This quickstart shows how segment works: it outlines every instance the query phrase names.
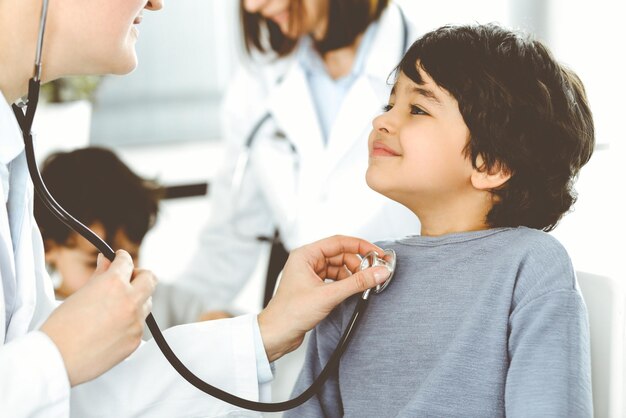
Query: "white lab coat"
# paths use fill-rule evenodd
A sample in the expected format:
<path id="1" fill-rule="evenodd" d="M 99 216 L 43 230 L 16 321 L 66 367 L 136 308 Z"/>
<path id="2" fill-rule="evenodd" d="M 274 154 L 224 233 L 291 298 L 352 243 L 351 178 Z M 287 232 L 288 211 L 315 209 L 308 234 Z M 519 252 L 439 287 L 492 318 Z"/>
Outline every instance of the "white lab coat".
<path id="1" fill-rule="evenodd" d="M 276 226 L 287 250 L 336 234 L 353 235 L 373 241 L 419 233 L 419 223 L 414 214 L 404 207 L 371 190 L 364 181 L 368 158 L 367 141 L 373 119 L 388 100 L 390 89 L 387 79 L 403 55 L 403 24 L 398 6 L 391 4 L 382 16 L 362 73 L 355 81 L 345 98 L 325 144 L 304 69 L 293 56 L 261 65 L 257 62 L 242 66 L 234 77 L 223 106 L 223 131 L 228 147 L 227 158 L 219 174 L 211 183 L 212 208 L 210 218 L 201 235 L 196 253 L 188 267 L 174 286 L 160 288 L 154 299 L 154 308 L 160 318 L 178 323 L 195 319 L 185 315 L 176 299 L 189 301 L 191 294 L 203 299 L 205 309 L 226 308 L 254 271 L 263 244 L 253 238 L 259 235 L 271 237 Z M 237 158 L 251 129 L 267 111 L 273 115 L 254 140 L 250 162 L 239 195 L 231 195 L 231 183 Z M 410 22 L 408 28 L 408 45 L 416 38 Z M 276 86 L 276 80 L 282 77 L 282 82 Z"/>
<path id="2" fill-rule="evenodd" d="M 71 389 L 61 355 L 50 339 L 38 329 L 55 307 L 52 285 L 45 268 L 42 240 L 32 214 L 33 188 L 28 175 L 21 137 L 13 114 L 0 93 L 0 194 L 6 203 L 0 206 L 0 360 L 0 417 L 126 417 L 130 416 L 177 417 L 259 416 L 260 414 L 239 410 L 200 392 L 177 375 L 153 342 L 144 343 L 126 360 L 97 379 Z M 270 400 L 269 383 L 259 385 L 257 364 L 269 368 L 266 358 L 257 363 L 253 334 L 254 315 L 229 320 L 197 323 L 168 330 L 165 334 L 174 351 L 193 372 L 217 386 L 250 399 Z"/>

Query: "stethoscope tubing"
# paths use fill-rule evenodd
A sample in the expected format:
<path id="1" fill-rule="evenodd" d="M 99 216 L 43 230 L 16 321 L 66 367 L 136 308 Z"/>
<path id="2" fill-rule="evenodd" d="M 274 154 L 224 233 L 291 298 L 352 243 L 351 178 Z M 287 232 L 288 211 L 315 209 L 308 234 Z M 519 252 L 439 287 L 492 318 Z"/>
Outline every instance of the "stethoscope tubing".
<path id="1" fill-rule="evenodd" d="M 242 408 L 263 412 L 279 412 L 295 408 L 305 402 L 318 392 L 331 373 L 337 369 L 339 361 L 350 341 L 361 316 L 367 307 L 370 293 L 368 289 L 358 300 L 350 321 L 329 361 L 313 383 L 297 397 L 287 401 L 275 403 L 258 402 L 242 398 L 222 390 L 203 381 L 185 366 L 172 350 L 162 333 L 152 313 L 147 314 L 146 322 L 157 345 L 173 368 L 188 382 L 201 391 L 223 401 Z M 13 110 L 23 135 L 28 169 L 35 191 L 45 207 L 63 223 L 93 244 L 108 260 L 113 261 L 116 254 L 111 247 L 96 234 L 66 211 L 52 196 L 45 185 L 38 168 L 34 151 L 32 125 L 38 103 L 40 86 L 42 51 L 48 5 L 48 0 L 43 0 L 42 12 L 37 46 L 34 77 L 29 80 L 28 105 L 24 112 L 20 106 L 13 105 Z M 245 147 L 250 150 L 255 134 L 270 117 L 269 112 L 259 120 L 246 141 Z M 404 40 L 406 44 L 407 34 L 406 21 L 400 8 L 404 27 Z M 246 160 L 242 168 L 245 172 Z M 242 172 L 238 177 L 244 177 Z"/>
<path id="2" fill-rule="evenodd" d="M 157 345 L 173 368 L 188 382 L 203 392 L 223 401 L 242 408 L 263 412 L 279 412 L 294 408 L 305 402 L 318 392 L 331 373 L 336 370 L 340 359 L 347 347 L 353 335 L 353 331 L 368 304 L 368 298 L 359 298 L 350 321 L 343 334 L 336 348 L 325 367 L 308 389 L 303 392 L 297 397 L 287 401 L 275 403 L 258 402 L 242 398 L 222 390 L 205 382 L 186 367 L 175 354 L 164 337 L 152 313 L 147 316 L 146 322 Z M 69 214 L 52 196 L 45 185 L 38 168 L 34 151 L 33 138 L 29 126 L 23 125 L 33 118 L 27 118 L 19 107 L 14 106 L 14 111 L 22 128 L 28 128 L 22 131 L 24 140 L 28 170 L 36 192 L 45 207 L 67 226 L 82 236 L 95 246 L 106 258 L 112 261 L 115 257 L 115 253 L 109 245 L 86 226 Z M 34 114 L 37 102 L 39 83 L 31 79 L 29 85 L 32 89 L 28 95 L 34 99 L 28 107 L 27 114 Z"/>

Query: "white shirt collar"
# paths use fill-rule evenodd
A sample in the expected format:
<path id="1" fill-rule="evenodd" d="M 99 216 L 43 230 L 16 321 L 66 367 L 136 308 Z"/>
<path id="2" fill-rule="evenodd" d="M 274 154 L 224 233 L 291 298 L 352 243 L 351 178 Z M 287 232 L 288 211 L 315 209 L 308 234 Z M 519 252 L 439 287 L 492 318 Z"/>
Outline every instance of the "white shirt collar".
<path id="1" fill-rule="evenodd" d="M 22 152 L 24 148 L 21 131 L 18 124 L 12 109 L 5 99 L 3 94 L 0 90 L 0 163 L 6 165 L 10 162 Z"/>

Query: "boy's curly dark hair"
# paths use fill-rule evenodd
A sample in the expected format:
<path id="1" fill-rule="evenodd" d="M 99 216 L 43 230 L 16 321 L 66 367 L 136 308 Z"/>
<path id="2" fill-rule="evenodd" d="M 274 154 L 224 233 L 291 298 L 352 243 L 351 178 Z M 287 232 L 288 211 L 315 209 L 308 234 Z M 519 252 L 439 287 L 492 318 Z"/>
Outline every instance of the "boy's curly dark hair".
<path id="1" fill-rule="evenodd" d="M 143 179 L 130 170 L 112 151 L 103 148 L 91 147 L 67 152 L 58 152 L 49 156 L 45 161 L 41 171 L 44 182 L 57 201 L 85 225 L 89 226 L 98 221 L 105 227 L 106 239 L 111 240 L 119 230 L 123 231 L 132 242 L 140 245 L 148 230 L 155 224 L 159 201 L 162 196 L 162 189 L 154 182 Z M 70 237 L 71 231 L 43 206 L 37 197 L 34 207 L 34 213 L 44 241 L 50 240 L 58 244 L 71 246 Z"/>
<path id="2" fill-rule="evenodd" d="M 464 151 L 476 169 L 489 170 L 501 167 L 511 173 L 511 178 L 501 187 L 492 191 L 495 197 L 493 206 L 487 216 L 487 223 L 492 227 L 510 227 L 523 226 L 551 231 L 576 200 L 573 184 L 580 169 L 591 157 L 595 142 L 593 121 L 583 85 L 575 73 L 556 62 L 546 47 L 540 42 L 490 23 L 490 25 L 446 26 L 424 35 L 411 46 L 396 69 L 396 74 L 403 73 L 418 84 L 423 84 L 418 67 L 457 100 L 460 112 L 470 132 L 470 139 Z M 484 165 L 477 168 L 477 156 L 483 157 Z"/>

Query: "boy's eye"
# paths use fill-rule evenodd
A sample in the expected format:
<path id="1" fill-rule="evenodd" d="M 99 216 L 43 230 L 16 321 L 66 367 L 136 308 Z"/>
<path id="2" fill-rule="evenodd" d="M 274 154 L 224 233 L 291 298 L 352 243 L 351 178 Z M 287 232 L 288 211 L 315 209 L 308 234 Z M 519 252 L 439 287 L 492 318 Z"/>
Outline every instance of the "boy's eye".
<path id="1" fill-rule="evenodd" d="M 428 113 L 418 106 L 416 105 L 410 105 L 410 113 L 413 115 L 428 115 Z M 386 112 L 390 111 L 393 107 L 393 104 L 387 104 L 382 107 L 382 112 Z"/>
<path id="2" fill-rule="evenodd" d="M 411 114 L 414 115 L 427 115 L 429 114 L 419 107 L 415 105 L 411 105 Z"/>

